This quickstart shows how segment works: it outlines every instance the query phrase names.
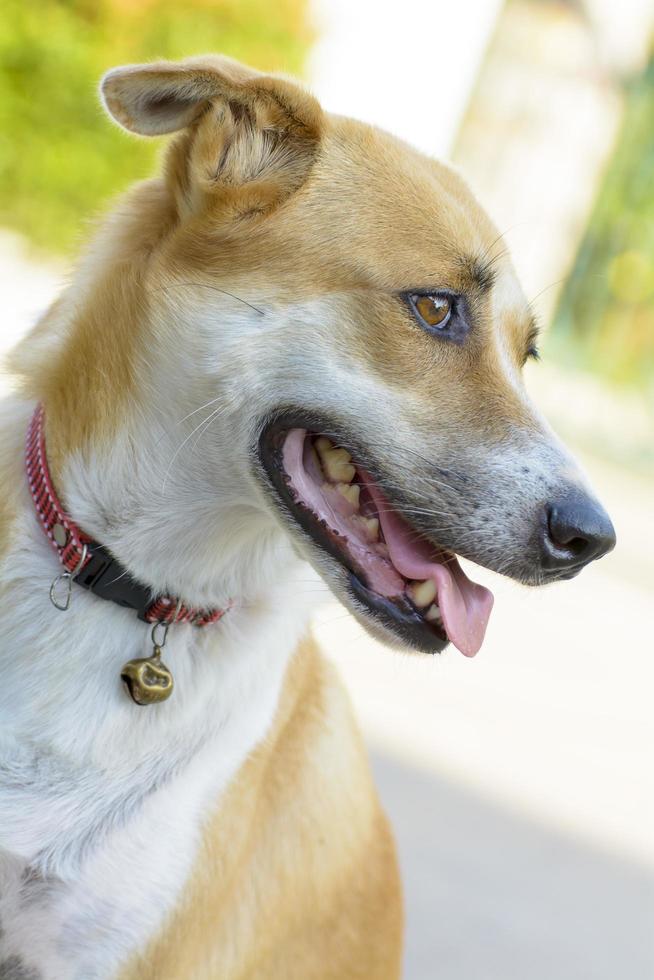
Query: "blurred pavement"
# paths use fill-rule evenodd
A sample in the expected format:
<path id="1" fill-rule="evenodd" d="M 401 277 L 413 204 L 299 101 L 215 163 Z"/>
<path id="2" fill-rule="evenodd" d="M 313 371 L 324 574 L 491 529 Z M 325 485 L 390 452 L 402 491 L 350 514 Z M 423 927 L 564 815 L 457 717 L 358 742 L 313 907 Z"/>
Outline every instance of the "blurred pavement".
<path id="1" fill-rule="evenodd" d="M 654 955 L 652 924 L 652 875 L 636 862 L 621 859 L 495 804 L 436 773 L 410 766 L 387 756 L 373 756 L 373 764 L 379 789 L 396 831 L 402 865 L 407 909 L 405 980 L 628 980 L 651 980 Z"/>

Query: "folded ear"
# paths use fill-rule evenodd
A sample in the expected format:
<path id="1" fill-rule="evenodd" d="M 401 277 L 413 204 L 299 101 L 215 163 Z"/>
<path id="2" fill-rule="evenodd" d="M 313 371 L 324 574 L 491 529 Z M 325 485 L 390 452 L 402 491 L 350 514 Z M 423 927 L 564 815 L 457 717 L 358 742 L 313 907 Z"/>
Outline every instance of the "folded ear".
<path id="1" fill-rule="evenodd" d="M 101 96 L 108 112 L 123 128 L 141 135 L 154 136 L 174 132 L 185 128 L 201 114 L 212 99 L 233 97 L 235 91 L 262 75 L 225 57 L 205 57 L 177 63 L 163 61 L 140 65 L 127 65 L 112 69 L 103 76 L 100 87 Z"/>
<path id="2" fill-rule="evenodd" d="M 168 170 L 187 205 L 197 202 L 197 192 L 215 192 L 220 189 L 238 207 L 233 190 L 248 184 L 247 200 L 241 200 L 241 210 L 265 209 L 300 185 L 314 157 L 321 130 L 322 111 L 316 100 L 298 84 L 280 76 L 266 75 L 223 56 L 207 56 L 178 63 L 165 62 L 119 67 L 108 72 L 101 81 L 101 94 L 108 113 L 122 126 L 132 132 L 150 136 L 188 130 L 190 135 L 171 148 Z M 268 199 L 257 203 L 256 189 L 251 182 L 258 182 L 259 195 Z"/>

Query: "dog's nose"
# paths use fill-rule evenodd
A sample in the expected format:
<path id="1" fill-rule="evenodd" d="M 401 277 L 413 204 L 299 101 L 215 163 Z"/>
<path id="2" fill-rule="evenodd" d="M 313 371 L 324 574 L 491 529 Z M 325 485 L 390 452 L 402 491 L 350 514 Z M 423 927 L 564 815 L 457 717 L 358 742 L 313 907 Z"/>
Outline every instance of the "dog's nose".
<path id="1" fill-rule="evenodd" d="M 543 533 L 543 564 L 548 569 L 579 569 L 590 562 L 603 556 L 615 546 L 616 537 L 613 525 L 608 515 L 596 501 L 575 488 L 547 505 Z"/>

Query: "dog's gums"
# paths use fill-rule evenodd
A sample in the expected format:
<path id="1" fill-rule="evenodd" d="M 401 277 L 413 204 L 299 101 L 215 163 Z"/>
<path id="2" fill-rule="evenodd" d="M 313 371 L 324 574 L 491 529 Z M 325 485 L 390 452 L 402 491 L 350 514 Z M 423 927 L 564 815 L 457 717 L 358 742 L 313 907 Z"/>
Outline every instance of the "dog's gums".
<path id="1" fill-rule="evenodd" d="M 474 656 L 481 646 L 493 603 L 492 593 L 469 580 L 452 553 L 439 548 L 416 533 L 393 506 L 380 487 L 363 467 L 353 460 L 347 449 L 336 445 L 326 436 L 313 433 L 304 428 L 293 427 L 278 435 L 276 468 L 287 488 L 286 503 L 312 538 L 349 570 L 352 589 L 359 602 L 363 602 L 373 614 L 394 629 L 400 626 L 403 637 L 419 649 L 437 652 L 450 640 L 465 656 Z"/>

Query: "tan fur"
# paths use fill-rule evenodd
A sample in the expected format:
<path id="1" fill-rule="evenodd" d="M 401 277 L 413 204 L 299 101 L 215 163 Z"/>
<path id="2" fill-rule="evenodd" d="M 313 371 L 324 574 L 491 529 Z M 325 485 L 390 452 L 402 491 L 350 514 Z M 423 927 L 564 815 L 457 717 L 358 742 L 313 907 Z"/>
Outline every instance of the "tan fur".
<path id="1" fill-rule="evenodd" d="M 84 261 L 81 289 L 70 290 L 55 302 L 23 345 L 19 346 L 10 359 L 10 368 L 24 378 L 24 393 L 42 401 L 47 407 L 46 431 L 51 465 L 56 480 L 66 455 L 110 440 L 125 415 L 129 415 L 141 392 L 137 394 L 140 358 L 154 340 L 151 329 L 145 283 L 150 255 L 173 219 L 171 203 L 160 184 L 152 182 L 135 189 L 125 200 L 119 214 L 107 224 Z"/>
<path id="2" fill-rule="evenodd" d="M 121 974 L 121 980 L 375 980 L 392 980 L 399 975 L 402 921 L 400 888 L 393 841 L 372 785 L 365 750 L 354 722 L 349 701 L 334 671 L 310 640 L 301 645 L 289 670 L 273 730 L 241 770 L 216 812 L 209 817 L 195 871 L 183 899 L 152 945 Z"/>

